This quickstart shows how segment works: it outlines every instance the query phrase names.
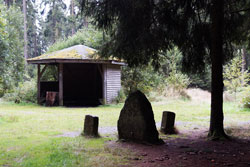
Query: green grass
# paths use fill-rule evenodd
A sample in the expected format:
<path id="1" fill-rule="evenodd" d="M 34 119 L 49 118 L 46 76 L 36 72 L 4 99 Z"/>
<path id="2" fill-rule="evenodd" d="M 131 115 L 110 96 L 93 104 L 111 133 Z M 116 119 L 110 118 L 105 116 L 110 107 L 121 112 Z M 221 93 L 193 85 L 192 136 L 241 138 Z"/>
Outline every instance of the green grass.
<path id="1" fill-rule="evenodd" d="M 128 157 L 132 154 L 125 150 L 113 150 L 105 146 L 106 140 L 117 140 L 114 138 L 103 137 L 95 139 L 89 139 L 81 136 L 72 138 L 68 137 L 58 137 L 58 135 L 68 132 L 82 132 L 85 115 L 89 114 L 94 115 L 99 117 L 99 127 L 112 126 L 116 126 L 120 111 L 123 105 L 116 105 L 102 106 L 94 108 L 77 108 L 55 107 L 45 107 L 32 104 L 21 104 L 9 103 L 0 101 L 0 166 L 59 166 L 117 166 L 117 164 L 126 164 Z M 176 114 L 176 122 L 182 122 L 189 123 L 193 126 L 198 126 L 209 127 L 210 105 L 205 103 L 197 103 L 186 101 L 169 101 L 165 103 L 153 103 L 153 107 L 156 123 L 161 121 L 162 111 L 174 111 Z M 225 127 L 229 129 L 230 134 L 235 135 L 235 130 L 231 127 L 237 127 L 239 122 L 245 122 L 250 121 L 250 109 L 240 109 L 235 103 L 224 103 L 225 121 Z M 183 127 L 179 126 L 178 129 L 184 129 L 189 127 Z M 245 128 L 250 128 L 249 122 Z M 247 136 L 245 133 L 243 135 Z"/>

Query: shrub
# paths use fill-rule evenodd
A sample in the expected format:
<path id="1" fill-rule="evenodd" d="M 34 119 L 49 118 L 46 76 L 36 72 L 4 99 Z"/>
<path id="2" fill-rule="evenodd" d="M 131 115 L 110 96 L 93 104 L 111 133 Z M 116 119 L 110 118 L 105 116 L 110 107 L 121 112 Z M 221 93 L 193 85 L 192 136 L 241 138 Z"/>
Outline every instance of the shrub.
<path id="1" fill-rule="evenodd" d="M 133 68 L 127 67 L 123 67 L 122 72 L 122 85 L 124 89 L 124 93 L 127 95 L 132 92 L 136 90 L 139 90 L 148 95 L 152 91 L 160 91 L 164 84 L 164 76 L 158 72 L 154 70 L 152 66 L 143 66 L 141 67 L 137 67 Z"/>
<path id="2" fill-rule="evenodd" d="M 166 80 L 167 88 L 170 89 L 171 89 L 176 92 L 182 92 L 182 90 L 186 89 L 189 84 L 190 84 L 190 80 L 189 77 L 181 72 L 181 60 L 183 56 L 182 55 L 178 48 L 175 48 L 169 52 L 165 54 L 165 58 L 161 61 L 165 63 L 162 65 L 163 71 L 166 77 L 165 82 Z"/>
<path id="3" fill-rule="evenodd" d="M 114 99 L 114 102 L 118 104 L 119 103 L 124 103 L 125 101 L 125 99 L 126 97 L 124 92 L 122 88 L 118 93 L 117 97 Z"/>
<path id="4" fill-rule="evenodd" d="M 15 88 L 13 92 L 9 93 L 6 93 L 3 98 L 8 101 L 12 101 L 16 103 L 24 102 L 28 102 L 35 103 L 36 101 L 37 93 L 37 89 L 36 82 L 32 80 L 33 81 L 27 81 L 23 83 L 19 84 L 19 86 Z"/>
<path id="5" fill-rule="evenodd" d="M 190 83 L 188 87 L 195 88 L 200 88 L 204 90 L 211 90 L 211 67 L 208 65 L 206 65 L 206 67 L 204 71 L 200 73 L 191 73 L 187 74 L 190 80 Z"/>
<path id="6" fill-rule="evenodd" d="M 241 102 L 243 107 L 246 108 L 250 108 L 250 86 L 249 86 L 245 88 L 244 88 L 242 92 L 242 97 Z"/>
<path id="7" fill-rule="evenodd" d="M 185 89 L 187 88 L 190 83 L 188 76 L 179 72 L 175 71 L 172 71 L 169 75 L 166 80 L 167 84 L 168 89 L 169 88 L 173 88 L 172 89 L 178 92 L 180 92 Z"/>
<path id="8" fill-rule="evenodd" d="M 224 84 L 226 89 L 230 92 L 234 93 L 235 97 L 235 101 L 237 96 L 237 92 L 241 92 L 240 91 L 243 87 L 247 86 L 247 84 L 250 80 L 250 73 L 249 75 L 248 71 L 242 71 L 242 60 L 240 56 L 238 56 L 233 59 L 226 65 L 224 67 L 224 73 L 223 71 L 224 79 Z"/>
<path id="9" fill-rule="evenodd" d="M 102 32 L 94 29 L 95 28 L 90 27 L 87 29 L 82 29 L 72 36 L 66 39 L 62 39 L 58 41 L 51 46 L 49 48 L 47 52 L 48 53 L 60 50 L 66 48 L 76 45 L 82 44 L 96 49 L 99 49 L 102 44 L 103 40 L 103 36 Z"/>

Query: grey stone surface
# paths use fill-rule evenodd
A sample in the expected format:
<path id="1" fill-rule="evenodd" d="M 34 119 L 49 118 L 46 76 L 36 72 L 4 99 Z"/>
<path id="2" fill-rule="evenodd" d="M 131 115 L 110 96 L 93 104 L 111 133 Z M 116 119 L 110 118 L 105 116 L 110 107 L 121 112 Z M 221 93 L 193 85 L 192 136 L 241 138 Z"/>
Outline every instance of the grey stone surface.
<path id="1" fill-rule="evenodd" d="M 151 104 L 143 93 L 139 91 L 137 91 L 129 95 L 125 102 L 123 109 L 121 111 L 120 116 L 118 122 L 118 131 L 119 139 L 125 139 L 129 140 L 142 142 L 157 143 L 162 143 L 162 139 L 161 141 L 158 136 L 159 136 L 158 132 L 156 128 L 153 112 Z"/>
<path id="2" fill-rule="evenodd" d="M 87 136 L 91 136 L 96 137 L 98 136 L 98 127 L 99 121 L 98 117 L 93 116 L 89 115 L 86 115 L 85 118 L 84 124 L 84 128 L 83 135 Z"/>
<path id="3" fill-rule="evenodd" d="M 174 134 L 175 132 L 174 123 L 175 125 L 175 113 L 173 112 L 168 111 L 164 111 L 162 115 L 161 131 L 162 133 L 169 134 Z"/>

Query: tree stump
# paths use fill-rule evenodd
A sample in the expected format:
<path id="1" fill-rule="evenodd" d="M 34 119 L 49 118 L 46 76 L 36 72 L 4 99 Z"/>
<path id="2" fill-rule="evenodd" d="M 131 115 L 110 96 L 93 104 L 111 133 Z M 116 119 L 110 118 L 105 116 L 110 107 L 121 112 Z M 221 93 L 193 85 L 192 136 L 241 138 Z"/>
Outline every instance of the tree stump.
<path id="1" fill-rule="evenodd" d="M 175 113 L 173 112 L 168 111 L 164 111 L 162 115 L 161 130 L 162 133 L 167 134 L 174 134 L 176 133 L 175 130 L 174 126 L 175 122 Z"/>
<path id="2" fill-rule="evenodd" d="M 86 115 L 85 118 L 84 124 L 84 128 L 83 135 L 85 136 L 98 137 L 98 130 L 99 118 L 94 116 L 88 115 Z"/>
<path id="3" fill-rule="evenodd" d="M 58 92 L 47 91 L 46 94 L 46 106 L 54 106 L 56 101 L 57 101 L 58 96 Z"/>

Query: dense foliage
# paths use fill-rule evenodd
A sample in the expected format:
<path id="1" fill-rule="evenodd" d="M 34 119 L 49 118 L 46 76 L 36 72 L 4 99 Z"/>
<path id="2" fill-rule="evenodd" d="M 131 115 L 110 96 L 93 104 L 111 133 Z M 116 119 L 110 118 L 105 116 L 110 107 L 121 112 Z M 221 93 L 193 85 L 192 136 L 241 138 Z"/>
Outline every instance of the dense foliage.
<path id="1" fill-rule="evenodd" d="M 236 100 L 236 93 L 241 89 L 246 86 L 247 86 L 249 81 L 250 81 L 250 73 L 247 72 L 249 71 L 243 71 L 242 68 L 242 58 L 239 56 L 238 56 L 233 59 L 227 64 L 224 67 L 224 84 L 226 89 L 232 93 L 234 93 L 235 94 L 235 98 Z"/>
<path id="2" fill-rule="evenodd" d="M 250 86 L 246 87 L 245 87 L 242 92 L 241 95 L 242 96 L 241 99 L 242 106 L 245 108 L 250 108 Z"/>
<path id="3" fill-rule="evenodd" d="M 9 93 L 6 93 L 3 98 L 8 101 L 12 101 L 16 103 L 27 102 L 35 103 L 37 98 L 37 91 L 36 82 L 33 80 L 29 81 L 26 81 L 22 83 L 19 84 L 18 87 L 15 88 L 13 92 Z"/>
<path id="4" fill-rule="evenodd" d="M 15 5 L 8 8 L 0 3 L 0 96 L 4 94 L 5 92 L 9 91 L 19 84 L 18 83 L 22 81 L 24 76 L 24 66 L 23 51 L 22 53 L 23 48 L 23 44 L 22 21 L 22 17 L 21 10 L 16 6 Z"/>
<path id="5" fill-rule="evenodd" d="M 124 91 L 125 94 L 127 95 L 132 92 L 136 90 L 140 90 L 145 93 L 148 94 L 152 91 L 159 91 L 163 89 L 164 87 L 164 75 L 154 70 L 152 66 L 142 66 L 140 67 L 133 68 L 127 67 L 123 67 L 122 72 L 122 84 Z"/>
<path id="6" fill-rule="evenodd" d="M 79 45 L 79 44 L 88 46 L 93 48 L 98 49 L 101 47 L 103 40 L 103 36 L 102 32 L 98 31 L 91 27 L 87 27 L 89 28 L 84 28 L 77 31 L 74 35 L 67 38 L 61 39 L 49 47 L 47 52 L 51 52 L 59 50 L 70 47 L 75 45 Z"/>
<path id="7" fill-rule="evenodd" d="M 82 0 L 83 9 L 86 13 L 94 18 L 94 23 L 98 28 L 106 30 L 111 36 L 111 41 L 110 39 L 102 49 L 103 56 L 108 56 L 112 55 L 119 58 L 127 60 L 129 65 L 147 64 L 151 62 L 155 65 L 159 65 L 161 61 L 159 56 L 162 51 L 170 50 L 177 46 L 183 54 L 182 62 L 186 70 L 203 72 L 206 63 L 211 63 L 211 59 L 209 56 L 209 48 L 211 45 L 211 37 L 210 33 L 212 0 L 192 1 L 174 0 L 166 1 L 162 0 L 156 1 L 146 0 L 148 1 L 141 0 L 137 1 L 129 0 L 123 0 L 119 1 L 113 0 Z M 232 41 L 240 41 L 246 37 L 245 35 L 249 29 L 249 25 L 247 21 L 248 16 L 248 12 L 231 12 L 238 11 L 245 7 L 249 6 L 250 2 L 245 0 L 239 1 L 234 1 L 230 0 L 225 2 L 225 15 L 224 38 L 223 43 L 225 55 L 225 59 L 232 57 L 231 47 Z M 243 28 L 243 23 L 245 27 Z"/>

